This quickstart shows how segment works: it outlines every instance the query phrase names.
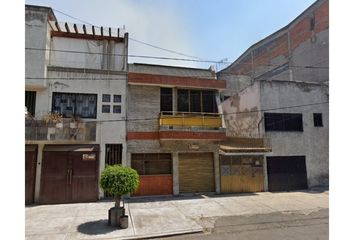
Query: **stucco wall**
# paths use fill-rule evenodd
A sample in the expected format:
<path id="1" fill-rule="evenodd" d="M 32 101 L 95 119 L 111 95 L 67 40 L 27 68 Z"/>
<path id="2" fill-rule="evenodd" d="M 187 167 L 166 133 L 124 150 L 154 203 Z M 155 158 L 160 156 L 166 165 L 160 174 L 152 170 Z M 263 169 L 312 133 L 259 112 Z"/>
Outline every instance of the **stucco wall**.
<path id="1" fill-rule="evenodd" d="M 51 48 L 50 65 L 54 66 L 69 67 L 79 68 L 94 69 L 113 70 L 120 71 L 124 70 L 124 43 L 117 43 L 113 41 L 103 40 L 98 41 L 96 40 L 76 39 L 61 37 L 53 37 L 51 40 Z M 76 53 L 74 52 L 62 52 L 62 50 L 69 51 L 86 52 L 91 54 Z M 59 50 L 61 51 L 54 51 Z"/>
<path id="2" fill-rule="evenodd" d="M 268 112 L 296 113 L 302 113 L 303 119 L 303 132 L 265 132 L 265 137 L 271 138 L 272 152 L 265 155 L 267 156 L 289 156 L 302 155 L 306 156 L 306 163 L 309 187 L 320 185 L 329 185 L 329 138 L 329 121 L 328 116 L 329 113 L 328 104 L 317 104 L 319 105 L 304 106 L 300 107 L 265 111 Z M 287 82 L 269 82 L 263 81 L 261 84 L 261 106 L 263 110 L 278 108 L 289 106 L 305 105 L 315 103 L 328 102 L 328 87 L 321 85 Z M 323 127 L 314 127 L 313 113 L 322 113 L 323 121 Z M 262 121 L 262 130 L 264 133 L 264 121 Z"/>
<path id="3" fill-rule="evenodd" d="M 226 135 L 230 137 L 259 137 L 258 124 L 262 115 L 259 113 L 260 105 L 260 98 L 259 83 L 255 82 L 254 84 L 243 90 L 235 94 L 222 103 L 222 107 L 225 121 L 226 129 Z"/>
<path id="4" fill-rule="evenodd" d="M 47 48 L 47 33 L 48 25 L 47 21 L 48 15 L 48 10 L 43 9 L 39 9 L 35 10 L 34 9 L 26 8 L 25 19 L 25 47 L 34 49 L 25 49 L 25 62 L 26 90 L 41 89 L 45 87 L 45 80 L 43 79 L 46 75 L 46 65 L 48 60 L 46 57 L 48 53 L 43 50 Z M 39 79 L 32 79 L 37 77 Z M 35 49 L 41 49 L 39 50 L 33 50 Z"/>

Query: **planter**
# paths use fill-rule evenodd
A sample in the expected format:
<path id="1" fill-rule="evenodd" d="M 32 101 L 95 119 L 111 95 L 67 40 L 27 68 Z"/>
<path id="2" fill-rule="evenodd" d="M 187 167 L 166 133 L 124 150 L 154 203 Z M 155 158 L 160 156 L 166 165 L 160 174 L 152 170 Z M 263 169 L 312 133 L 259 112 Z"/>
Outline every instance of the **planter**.
<path id="1" fill-rule="evenodd" d="M 121 229 L 125 229 L 128 228 L 129 224 L 129 222 L 128 215 L 124 215 L 120 217 L 120 227 Z"/>
<path id="2" fill-rule="evenodd" d="M 120 228 L 120 225 L 119 220 L 120 222 L 120 217 L 125 215 L 125 211 L 124 207 L 118 207 L 120 208 L 114 207 L 113 207 L 109 209 L 108 216 L 108 225 Z"/>
<path id="3" fill-rule="evenodd" d="M 63 128 L 63 123 L 59 122 L 61 123 L 56 123 L 56 128 L 61 128 L 59 129 Z"/>

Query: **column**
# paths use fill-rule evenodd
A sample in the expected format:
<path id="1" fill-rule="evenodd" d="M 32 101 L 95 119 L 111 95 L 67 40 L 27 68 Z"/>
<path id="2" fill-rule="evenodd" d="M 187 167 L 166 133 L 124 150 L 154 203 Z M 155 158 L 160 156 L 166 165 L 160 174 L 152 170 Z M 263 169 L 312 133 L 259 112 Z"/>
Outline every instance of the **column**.
<path id="1" fill-rule="evenodd" d="M 214 153 L 214 167 L 215 183 L 215 191 L 218 195 L 220 192 L 220 174 L 219 157 L 219 152 L 217 151 L 215 152 Z"/>
<path id="2" fill-rule="evenodd" d="M 178 154 L 177 152 L 173 152 L 172 154 L 172 158 L 173 170 L 172 169 L 173 175 L 173 194 L 175 195 L 179 195 L 179 176 L 178 159 Z"/>

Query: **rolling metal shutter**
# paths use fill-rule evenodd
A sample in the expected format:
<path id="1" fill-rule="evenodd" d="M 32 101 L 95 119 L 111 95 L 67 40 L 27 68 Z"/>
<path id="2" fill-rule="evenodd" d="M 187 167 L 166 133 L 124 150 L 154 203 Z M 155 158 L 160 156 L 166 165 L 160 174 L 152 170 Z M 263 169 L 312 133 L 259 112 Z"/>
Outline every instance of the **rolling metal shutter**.
<path id="1" fill-rule="evenodd" d="M 206 192 L 215 192 L 215 185 L 213 153 L 186 153 L 184 154 L 179 154 L 179 189 L 181 193 Z"/>

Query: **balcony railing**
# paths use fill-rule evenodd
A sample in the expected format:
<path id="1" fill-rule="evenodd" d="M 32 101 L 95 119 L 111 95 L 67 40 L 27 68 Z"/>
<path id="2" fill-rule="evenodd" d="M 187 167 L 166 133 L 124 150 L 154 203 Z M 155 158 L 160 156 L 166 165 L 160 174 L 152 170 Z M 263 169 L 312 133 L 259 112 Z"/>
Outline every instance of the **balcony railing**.
<path id="1" fill-rule="evenodd" d="M 76 141 L 96 141 L 96 122 L 91 122 L 73 121 L 69 119 L 64 119 L 60 122 L 55 123 L 53 122 L 48 122 L 41 120 L 25 119 L 25 141 L 70 141 L 68 140 Z"/>
<path id="2" fill-rule="evenodd" d="M 220 143 L 220 150 L 221 150 L 226 153 L 236 153 L 241 152 L 245 153 L 250 152 L 248 153 L 257 152 L 271 152 L 272 150 L 271 140 L 268 138 L 256 138 L 234 137 L 229 137 L 224 141 Z"/>
<path id="3" fill-rule="evenodd" d="M 215 113 L 211 113 L 189 112 L 169 112 L 165 111 L 160 113 L 160 128 L 165 126 L 168 127 L 192 128 L 213 129 L 218 129 L 222 127 L 222 121 L 221 114 Z"/>

